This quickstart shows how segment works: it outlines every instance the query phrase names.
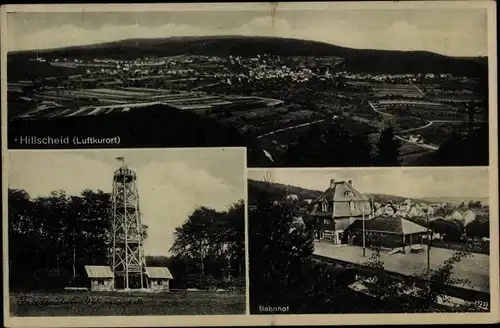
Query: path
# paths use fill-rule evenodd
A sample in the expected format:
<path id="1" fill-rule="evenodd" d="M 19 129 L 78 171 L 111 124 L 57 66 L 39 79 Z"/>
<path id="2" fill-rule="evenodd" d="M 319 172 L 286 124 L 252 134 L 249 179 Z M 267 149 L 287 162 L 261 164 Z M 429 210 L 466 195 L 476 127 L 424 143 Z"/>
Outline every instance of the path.
<path id="1" fill-rule="evenodd" d="M 409 79 L 410 84 L 416 88 L 422 95 L 424 97 L 426 96 L 424 92 L 419 88 L 410 80 Z"/>
<path id="2" fill-rule="evenodd" d="M 220 82 L 217 82 L 213 83 L 196 87 L 190 90 L 191 91 L 195 91 L 200 90 L 207 87 L 217 86 L 218 85 L 223 83 Z"/>
<path id="3" fill-rule="evenodd" d="M 435 151 L 439 149 L 439 147 L 427 144 L 413 142 L 400 136 L 396 135 L 395 138 L 404 142 L 406 142 L 419 147 L 430 150 Z"/>
<path id="4" fill-rule="evenodd" d="M 387 113 L 386 113 L 379 110 L 370 102 L 368 102 L 368 103 L 372 109 L 374 111 L 382 115 L 388 116 L 391 117 L 394 115 Z"/>
<path id="5" fill-rule="evenodd" d="M 422 126 L 415 128 L 413 128 L 405 130 L 399 131 L 401 132 L 405 132 L 403 133 L 415 131 L 427 128 L 428 127 L 435 123 L 434 121 L 429 121 L 428 123 Z"/>
<path id="6" fill-rule="evenodd" d="M 322 120 L 318 120 L 310 122 L 297 125 L 285 128 L 279 129 L 269 132 L 263 134 L 258 136 L 257 139 L 259 139 L 266 136 L 275 134 L 281 132 L 294 129 L 311 125 L 325 121 L 325 119 L 320 119 Z"/>
<path id="7" fill-rule="evenodd" d="M 432 145 L 421 143 L 411 142 L 411 141 L 400 136 L 396 135 L 395 137 L 399 140 L 403 141 L 422 148 L 435 151 L 436 150 L 438 150 L 438 147 Z M 415 128 L 408 129 L 400 132 L 407 132 L 414 131 L 426 128 L 430 126 L 435 123 L 441 122 L 445 122 L 443 121 L 429 121 L 428 123 L 423 126 L 422 126 Z M 368 102 L 373 111 L 374 111 L 380 114 L 392 117 L 394 115 L 386 113 L 379 110 L 370 102 Z"/>

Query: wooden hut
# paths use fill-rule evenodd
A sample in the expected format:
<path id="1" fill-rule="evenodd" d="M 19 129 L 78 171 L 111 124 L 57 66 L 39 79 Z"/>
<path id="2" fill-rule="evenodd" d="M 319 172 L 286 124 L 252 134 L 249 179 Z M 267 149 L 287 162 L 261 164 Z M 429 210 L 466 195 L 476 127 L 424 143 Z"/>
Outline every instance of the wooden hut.
<path id="1" fill-rule="evenodd" d="M 148 285 L 150 290 L 157 291 L 169 291 L 169 281 L 174 278 L 167 267 L 146 267 L 146 274 L 148 278 Z"/>
<path id="2" fill-rule="evenodd" d="M 85 268 L 86 273 L 90 281 L 90 287 L 92 291 L 110 291 L 114 289 L 114 274 L 109 266 L 100 266 L 87 265 Z"/>
<path id="3" fill-rule="evenodd" d="M 401 247 L 402 251 L 406 251 L 405 246 L 411 246 L 418 243 L 422 246 L 422 236 L 427 233 L 427 228 L 400 217 L 389 217 L 381 216 L 365 222 L 364 226 L 362 220 L 357 220 L 347 228 L 344 235 L 346 238 L 345 242 L 357 245 L 362 245 L 363 233 L 364 228 L 365 240 L 366 246 L 378 246 L 395 249 Z"/>

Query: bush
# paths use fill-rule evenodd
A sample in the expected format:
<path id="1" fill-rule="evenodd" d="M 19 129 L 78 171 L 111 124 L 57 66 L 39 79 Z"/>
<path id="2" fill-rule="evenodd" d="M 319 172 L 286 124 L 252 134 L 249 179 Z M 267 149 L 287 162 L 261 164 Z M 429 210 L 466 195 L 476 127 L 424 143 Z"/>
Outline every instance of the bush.
<path id="1" fill-rule="evenodd" d="M 443 240 L 456 241 L 460 241 L 462 237 L 463 233 L 463 227 L 461 224 L 454 220 L 451 221 L 443 219 L 438 219 L 429 223 L 430 228 L 435 232 L 443 235 Z"/>
<path id="2" fill-rule="evenodd" d="M 490 237 L 489 228 L 489 221 L 476 219 L 466 225 L 465 231 L 467 236 L 473 238 Z"/>
<path id="3" fill-rule="evenodd" d="M 242 288 L 246 286 L 246 282 L 244 277 L 233 278 L 229 280 L 222 278 L 218 278 L 208 275 L 197 275 L 195 276 L 191 276 L 188 282 L 188 288 L 196 288 L 202 290 L 206 290 L 213 291 L 219 289 L 225 289 Z"/>

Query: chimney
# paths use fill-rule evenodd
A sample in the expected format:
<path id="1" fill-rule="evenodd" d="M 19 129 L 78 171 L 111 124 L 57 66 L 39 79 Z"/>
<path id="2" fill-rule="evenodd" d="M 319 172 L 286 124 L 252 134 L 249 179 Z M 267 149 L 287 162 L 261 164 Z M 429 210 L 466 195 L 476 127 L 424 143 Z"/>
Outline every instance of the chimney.
<path id="1" fill-rule="evenodd" d="M 352 180 L 348 180 L 348 184 L 352 186 Z"/>
<path id="2" fill-rule="evenodd" d="M 330 188 L 333 188 L 335 184 L 335 179 L 330 179 Z"/>

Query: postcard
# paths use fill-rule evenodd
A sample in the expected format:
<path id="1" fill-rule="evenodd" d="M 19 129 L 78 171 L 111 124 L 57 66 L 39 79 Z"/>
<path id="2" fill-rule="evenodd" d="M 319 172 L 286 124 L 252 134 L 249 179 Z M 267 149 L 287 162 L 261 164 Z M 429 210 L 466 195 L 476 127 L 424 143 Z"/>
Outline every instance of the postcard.
<path id="1" fill-rule="evenodd" d="M 14 5 L 1 6 L 1 75 L 4 313 L 6 327 L 124 327 L 263 325 L 352 325 L 412 323 L 487 323 L 500 321 L 499 279 L 496 9 L 494 1 L 469 1 L 330 2 Z"/>

